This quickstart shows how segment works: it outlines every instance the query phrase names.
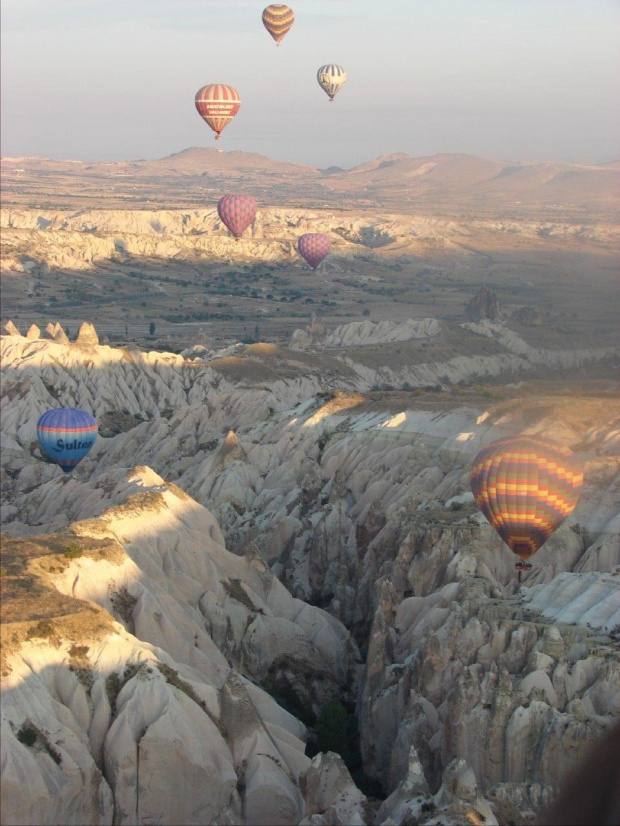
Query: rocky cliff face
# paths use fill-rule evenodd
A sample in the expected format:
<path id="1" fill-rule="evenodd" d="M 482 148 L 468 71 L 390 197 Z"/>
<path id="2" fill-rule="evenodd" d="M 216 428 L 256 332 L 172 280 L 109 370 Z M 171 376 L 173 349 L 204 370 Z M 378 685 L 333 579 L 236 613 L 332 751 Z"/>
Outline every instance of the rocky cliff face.
<path id="1" fill-rule="evenodd" d="M 381 247 L 381 254 L 413 254 L 423 251 L 457 250 L 466 255 L 472 234 L 481 235 L 495 243 L 500 238 L 503 247 L 517 239 L 526 239 L 537 246 L 543 237 L 552 235 L 566 243 L 616 246 L 618 231 L 613 225 L 550 224 L 536 221 L 460 221 L 424 216 L 392 215 L 382 220 L 362 213 L 337 213 L 327 210 L 261 208 L 252 230 L 238 242 L 228 235 L 215 210 L 93 210 L 63 211 L 16 209 L 0 209 L 0 225 L 3 229 L 3 271 L 25 273 L 37 268 L 50 269 L 89 270 L 113 258 L 140 258 L 185 259 L 205 255 L 225 260 L 229 258 L 277 262 L 297 260 L 295 246 L 298 236 L 308 231 L 329 233 L 333 243 L 332 258 L 377 255 L 372 250 Z"/>
<path id="2" fill-rule="evenodd" d="M 314 373 L 283 351 L 287 371 L 252 385 L 251 375 L 266 365 L 248 350 L 233 358 L 236 371 L 247 363 L 248 381 L 241 384 L 225 367 L 173 355 L 99 346 L 88 329 L 78 345 L 21 337 L 14 330 L 3 339 L 2 512 L 11 563 L 2 579 L 16 613 L 3 616 L 4 667 L 3 776 L 7 822 L 111 823 L 146 822 L 173 804 L 182 822 L 349 823 L 464 822 L 463 818 L 530 823 L 562 773 L 620 712 L 617 704 L 620 546 L 620 411 L 613 396 L 572 398 L 548 393 L 491 398 L 479 395 L 394 393 L 370 394 L 350 356 Z M 574 447 L 586 465 L 586 485 L 577 509 L 536 556 L 536 565 L 519 586 L 512 571 L 512 558 L 475 508 L 467 486 L 470 462 L 482 444 L 516 431 L 548 436 Z M 334 696 L 356 702 L 365 772 L 382 783 L 387 799 L 369 808 L 336 756 L 304 757 L 305 726 L 273 701 L 264 688 L 314 713 Z M 89 455 L 70 476 L 43 462 L 35 442 L 36 419 L 49 406 L 74 404 L 92 410 L 106 428 Z M 478 332 L 533 363 L 540 351 L 515 352 L 523 341 L 503 326 L 482 324 Z M 19 785 L 26 772 L 35 778 L 36 793 L 26 798 Z M 20 602 L 26 584 L 36 601 Z M 357 333 L 342 329 L 336 339 L 342 342 Z"/>
<path id="3" fill-rule="evenodd" d="M 411 597 L 399 603 L 389 586 L 384 586 L 371 633 L 361 707 L 364 753 L 391 792 L 405 778 L 410 747 L 416 749 L 431 785 L 439 786 L 442 768 L 458 757 L 469 763 L 483 792 L 503 782 L 553 784 L 562 771 L 578 762 L 585 746 L 593 741 L 620 710 L 616 688 L 620 679 L 620 661 L 616 641 L 608 635 L 620 621 L 620 607 L 617 577 L 564 573 L 548 586 L 539 586 L 506 601 L 484 578 L 473 577 L 444 586 L 427 597 Z"/>
<path id="4" fill-rule="evenodd" d="M 14 823 L 112 823 L 129 824 L 157 819 L 185 823 L 297 823 L 316 806 L 316 790 L 305 774 L 321 774 L 332 794 L 322 789 L 321 809 L 332 806 L 362 822 L 358 810 L 363 799 L 341 764 L 312 762 L 304 755 L 305 726 L 256 685 L 261 681 L 281 690 L 285 685 L 309 708 L 340 693 L 359 656 L 344 626 L 324 612 L 293 599 L 256 553 L 237 558 L 225 550 L 219 528 L 208 512 L 145 467 L 129 473 L 112 472 L 100 480 L 109 506 L 99 518 L 74 522 L 65 533 L 5 542 L 3 559 L 6 614 L 3 618 L 3 821 Z M 88 516 L 89 502 L 82 498 L 83 515 Z M 38 621 L 45 601 L 47 619 Z"/>

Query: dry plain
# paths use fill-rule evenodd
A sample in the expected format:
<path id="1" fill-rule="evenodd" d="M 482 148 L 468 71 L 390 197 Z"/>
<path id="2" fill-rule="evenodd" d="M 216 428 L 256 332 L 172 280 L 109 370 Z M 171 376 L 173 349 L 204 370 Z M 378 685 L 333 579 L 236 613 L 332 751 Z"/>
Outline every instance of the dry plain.
<path id="1" fill-rule="evenodd" d="M 313 313 L 329 327 L 366 318 L 375 321 L 433 317 L 452 325 L 462 320 L 464 304 L 484 285 L 497 294 L 504 319 L 523 306 L 534 306 L 544 315 L 544 323 L 525 328 L 516 320 L 515 329 L 534 345 L 567 349 L 616 341 L 618 297 L 618 165 L 608 164 L 596 167 L 543 164 L 512 164 L 458 155 L 419 159 L 397 154 L 350 170 L 323 171 L 238 152 L 192 149 L 159 161 L 101 164 L 23 158 L 3 160 L 3 266 L 2 315 L 25 327 L 46 317 L 75 330 L 83 319 L 96 324 L 100 333 L 120 342 L 158 343 L 176 352 L 199 341 L 213 347 L 245 339 L 286 343 L 295 329 L 307 326 Z M 215 206 L 221 194 L 239 189 L 258 198 L 259 214 L 254 227 L 236 244 L 218 221 Z M 333 253 L 317 274 L 306 269 L 294 250 L 297 236 L 308 231 L 329 231 Z M 155 339 L 147 339 L 150 322 L 155 322 Z"/>

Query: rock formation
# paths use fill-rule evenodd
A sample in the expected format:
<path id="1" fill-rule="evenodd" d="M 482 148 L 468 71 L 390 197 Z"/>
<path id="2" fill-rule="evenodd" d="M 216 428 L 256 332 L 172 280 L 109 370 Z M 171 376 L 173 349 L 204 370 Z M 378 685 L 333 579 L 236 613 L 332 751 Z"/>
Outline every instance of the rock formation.
<path id="1" fill-rule="evenodd" d="M 435 822 L 532 820 L 563 772 L 618 714 L 620 663 L 617 648 L 620 503 L 618 405 L 610 396 L 582 399 L 577 409 L 571 396 L 496 397 L 365 392 L 387 374 L 355 364 L 352 351 L 316 370 L 299 368 L 302 355 L 280 351 L 287 369 L 258 384 L 236 383 L 213 363 L 189 362 L 174 354 L 26 339 L 12 333 L 2 338 L 2 510 L 5 558 L 2 579 L 12 601 L 3 614 L 3 807 L 6 822 L 132 823 L 172 817 L 188 823 L 368 823 L 369 808 L 336 755 L 305 756 L 306 726 L 265 692 L 269 691 L 297 715 L 315 714 L 335 697 L 356 704 L 365 773 L 382 784 L 387 799 L 375 806 L 377 823 Z M 535 568 L 517 583 L 510 554 L 475 508 L 467 485 L 471 459 L 483 444 L 516 431 L 558 438 L 575 449 L 587 467 L 580 505 L 536 556 Z M 38 458 L 35 425 L 43 410 L 57 404 L 85 407 L 97 416 L 103 431 L 89 455 L 70 476 Z M 510 353 L 503 358 L 539 365 L 547 357 L 501 325 L 480 321 L 469 330 Z M 403 376 L 440 376 L 454 367 L 442 362 L 408 368 Z M 237 347 L 235 360 L 253 374 L 261 351 Z M 25 581 L 34 599 L 19 602 Z M 26 795 L 21 778 L 34 778 Z"/>
<path id="2" fill-rule="evenodd" d="M 87 347 L 93 347 L 99 345 L 99 338 L 94 326 L 84 321 L 80 326 L 76 340 L 76 345 Z"/>
<path id="3" fill-rule="evenodd" d="M 58 344 L 65 345 L 70 343 L 68 338 L 61 325 L 57 321 L 54 325 L 50 322 L 46 327 L 46 331 L 53 340 Z"/>
<path id="4" fill-rule="evenodd" d="M 475 322 L 484 320 L 493 321 L 498 321 L 500 317 L 499 302 L 496 294 L 486 286 L 481 288 L 478 292 L 467 304 L 464 311 L 464 320 L 468 322 Z"/>
<path id="5" fill-rule="evenodd" d="M 326 348 L 341 348 L 403 341 L 430 338 L 438 334 L 440 330 L 440 323 L 435 319 L 430 318 L 419 320 L 410 320 L 399 323 L 388 321 L 375 323 L 371 321 L 354 322 L 340 326 L 329 332 L 321 325 L 314 323 L 308 331 L 296 330 L 291 339 L 291 348 L 303 350 L 311 346 L 318 346 Z"/>
<path id="6" fill-rule="evenodd" d="M 254 681 L 268 681 L 274 689 L 285 684 L 307 709 L 340 693 L 357 658 L 356 648 L 345 629 L 327 613 L 294 600 L 257 556 L 246 560 L 228 553 L 214 519 L 191 499 L 144 467 L 130 472 L 109 474 L 101 481 L 108 509 L 95 508 L 100 518 L 79 521 L 62 534 L 5 543 L 3 563 L 9 566 L 10 589 L 27 581 L 40 599 L 5 601 L 3 674 L 6 692 L 3 701 L 3 819 L 7 822 L 112 823 L 112 799 L 117 823 L 147 822 L 153 815 L 168 821 L 199 824 L 207 822 L 298 823 L 306 811 L 301 779 L 312 764 L 304 755 L 305 726 L 277 705 Z M 319 778 L 306 782 L 312 808 L 343 808 L 341 794 L 350 797 L 349 809 L 364 801 L 342 764 L 337 772 L 319 762 Z M 36 624 L 46 599 L 54 619 Z M 28 791 L 19 779 L 29 772 Z"/>
<path id="7" fill-rule="evenodd" d="M 549 233 L 548 223 L 534 220 L 506 221 L 460 220 L 420 215 L 392 215 L 388 218 L 378 219 L 363 212 L 348 215 L 328 210 L 281 208 L 261 209 L 253 232 L 237 242 L 222 228 L 215 209 L 143 210 L 104 209 L 94 210 L 46 210 L 6 208 L 0 211 L 4 251 L 2 266 L 4 272 L 23 273 L 56 269 L 91 270 L 105 263 L 125 256 L 185 260 L 206 255 L 217 258 L 267 262 L 292 262 L 296 260 L 295 244 L 301 230 L 330 233 L 333 245 L 329 266 L 337 268 L 339 260 L 394 253 L 415 255 L 423 251 L 441 251 L 457 249 L 463 254 L 462 239 L 473 232 L 487 234 L 496 244 L 499 237 L 503 247 L 512 239 L 540 243 L 541 232 Z M 582 248 L 584 243 L 617 245 L 618 232 L 615 226 L 573 223 L 553 224 L 553 234 L 565 244 Z M 30 252 L 26 259 L 22 251 L 26 242 Z"/>
<path id="8" fill-rule="evenodd" d="M 542 311 L 538 308 L 530 306 L 525 306 L 514 311 L 511 316 L 512 320 L 516 321 L 528 327 L 537 326 L 541 326 L 544 322 L 544 317 Z"/>
<path id="9" fill-rule="evenodd" d="M 19 330 L 13 322 L 10 320 L 4 325 L 4 329 L 7 331 L 8 335 L 15 336 L 21 336 Z"/>

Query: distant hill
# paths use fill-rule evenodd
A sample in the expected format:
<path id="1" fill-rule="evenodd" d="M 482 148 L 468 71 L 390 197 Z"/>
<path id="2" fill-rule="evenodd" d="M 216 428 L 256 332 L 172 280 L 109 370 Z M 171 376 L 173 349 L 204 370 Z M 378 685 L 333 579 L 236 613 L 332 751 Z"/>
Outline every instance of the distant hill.
<path id="1" fill-rule="evenodd" d="M 500 161 L 466 154 L 442 154 L 416 158 L 404 153 L 387 154 L 347 170 L 334 166 L 323 169 L 271 159 L 261 154 L 192 147 L 160 159 L 97 163 L 27 157 L 2 159 L 4 200 L 6 204 L 31 203 L 44 192 L 57 205 L 75 205 L 81 198 L 115 203 L 187 205 L 212 197 L 228 187 L 241 187 L 274 205 L 332 206 L 444 213 L 469 210 L 485 214 L 526 216 L 530 211 L 548 210 L 555 214 L 567 209 L 578 221 L 595 214 L 615 221 L 620 200 L 620 161 L 597 164 L 573 164 Z M 102 185 L 102 179 L 114 179 L 114 187 Z"/>
<path id="2" fill-rule="evenodd" d="M 138 166 L 144 171 L 156 171 L 160 173 L 166 171 L 175 172 L 179 174 L 195 174 L 199 171 L 220 172 L 230 172 L 243 170 L 262 171 L 271 174 L 295 174 L 308 175 L 317 174 L 318 170 L 311 166 L 274 160 L 257 153 L 250 153 L 239 151 L 226 151 L 221 149 L 192 147 L 164 158 L 156 160 L 135 162 L 134 166 Z"/>
<path id="3" fill-rule="evenodd" d="M 430 197 L 434 195 L 484 197 L 509 201 L 525 201 L 537 204 L 561 204 L 573 206 L 590 202 L 611 203 L 620 197 L 620 166 L 618 162 L 596 165 L 514 162 L 492 160 L 464 154 L 442 154 L 420 158 L 413 158 L 403 153 L 382 157 L 352 169 L 340 177 L 338 183 L 344 189 L 353 191 L 362 187 L 372 187 L 373 194 L 378 190 L 386 193 L 390 190 L 406 191 L 411 195 Z"/>

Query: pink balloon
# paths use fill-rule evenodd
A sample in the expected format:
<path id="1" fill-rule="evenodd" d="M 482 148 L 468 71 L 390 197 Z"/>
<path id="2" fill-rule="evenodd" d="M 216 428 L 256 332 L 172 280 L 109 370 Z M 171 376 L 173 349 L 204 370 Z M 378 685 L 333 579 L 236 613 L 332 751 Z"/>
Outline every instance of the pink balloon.
<path id="1" fill-rule="evenodd" d="M 257 203 L 255 199 L 249 195 L 237 194 L 223 196 L 219 201 L 217 207 L 218 213 L 221 220 L 237 239 L 240 238 L 243 233 L 252 223 L 256 217 L 257 207 Z"/>
<path id="2" fill-rule="evenodd" d="M 298 251 L 311 267 L 314 271 L 328 254 L 331 248 L 331 243 L 330 239 L 326 234 L 320 233 L 309 233 L 300 237 L 298 243 Z"/>

